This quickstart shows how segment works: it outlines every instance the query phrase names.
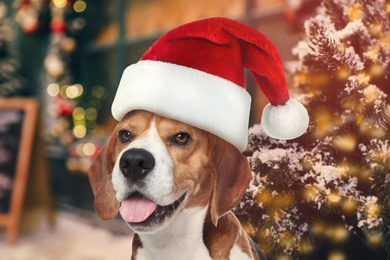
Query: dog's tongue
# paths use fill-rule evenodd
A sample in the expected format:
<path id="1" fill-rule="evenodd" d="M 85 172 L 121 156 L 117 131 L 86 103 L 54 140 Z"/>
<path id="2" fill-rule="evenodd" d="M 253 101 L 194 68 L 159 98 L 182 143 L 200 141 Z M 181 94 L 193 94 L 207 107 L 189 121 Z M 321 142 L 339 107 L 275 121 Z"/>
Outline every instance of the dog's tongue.
<path id="1" fill-rule="evenodd" d="M 156 207 L 156 205 L 154 202 L 143 197 L 138 196 L 136 197 L 132 197 L 122 201 L 121 206 L 119 211 L 121 216 L 126 222 L 135 223 L 141 222 L 147 219 L 154 211 Z"/>

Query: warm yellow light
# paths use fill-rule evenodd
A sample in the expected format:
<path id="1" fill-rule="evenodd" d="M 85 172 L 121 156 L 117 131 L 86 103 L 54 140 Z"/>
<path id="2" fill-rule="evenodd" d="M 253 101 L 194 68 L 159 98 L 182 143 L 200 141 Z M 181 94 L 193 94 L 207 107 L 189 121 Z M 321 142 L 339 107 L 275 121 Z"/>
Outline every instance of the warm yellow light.
<path id="1" fill-rule="evenodd" d="M 388 1 L 386 4 L 385 2 L 384 9 L 387 14 L 390 14 L 390 4 Z"/>
<path id="2" fill-rule="evenodd" d="M 353 152 L 355 149 L 357 144 L 356 137 L 355 137 L 351 135 L 346 135 L 342 136 L 336 136 L 333 140 L 333 145 L 340 150 L 347 153 Z"/>
<path id="3" fill-rule="evenodd" d="M 107 92 L 103 86 L 98 85 L 94 87 L 93 86 L 92 92 L 93 96 L 94 96 L 99 99 L 103 99 L 107 96 Z"/>
<path id="4" fill-rule="evenodd" d="M 66 93 L 68 86 L 69 85 L 64 85 L 60 87 L 60 94 L 62 97 L 67 98 L 67 94 Z"/>
<path id="5" fill-rule="evenodd" d="M 382 245 L 383 243 L 383 234 L 378 231 L 370 231 L 366 236 L 367 241 L 370 245 L 374 247 L 378 247 Z"/>
<path id="6" fill-rule="evenodd" d="M 83 125 L 76 125 L 73 129 L 73 133 L 76 138 L 81 138 L 85 137 L 86 133 L 86 127 Z"/>
<path id="7" fill-rule="evenodd" d="M 350 19 L 350 20 L 354 21 L 359 20 L 364 18 L 364 14 L 362 6 L 360 4 L 356 4 L 352 6 L 347 10 L 347 15 Z"/>
<path id="8" fill-rule="evenodd" d="M 274 197 L 272 205 L 273 205 L 279 208 L 285 208 L 294 204 L 295 203 L 294 196 L 290 194 L 281 194 Z"/>
<path id="9" fill-rule="evenodd" d="M 282 255 L 280 256 L 279 256 L 275 259 L 280 260 L 291 260 L 291 258 L 287 255 Z"/>
<path id="10" fill-rule="evenodd" d="M 87 109 L 86 112 L 86 116 L 85 116 L 87 120 L 91 121 L 96 120 L 97 116 L 97 110 L 94 108 L 91 107 Z"/>
<path id="11" fill-rule="evenodd" d="M 337 204 L 340 202 L 341 198 L 337 193 L 332 193 L 328 194 L 326 199 L 327 199 L 328 204 L 332 205 Z"/>
<path id="12" fill-rule="evenodd" d="M 267 190 L 264 190 L 262 191 L 256 195 L 256 198 L 257 202 L 262 203 L 264 205 L 266 205 L 270 203 L 272 199 L 272 197 L 271 193 Z"/>
<path id="13" fill-rule="evenodd" d="M 56 7 L 61 8 L 65 7 L 67 4 L 67 0 L 52 0 L 52 1 Z"/>
<path id="14" fill-rule="evenodd" d="M 280 234 L 279 239 L 280 240 L 279 243 L 282 247 L 288 247 L 295 243 L 295 240 L 294 235 L 288 232 L 283 232 L 285 233 Z"/>
<path id="15" fill-rule="evenodd" d="M 369 69 L 369 75 L 375 78 L 381 77 L 385 72 L 385 69 L 381 64 L 375 63 L 371 65 Z"/>
<path id="16" fill-rule="evenodd" d="M 59 85 L 55 83 L 51 83 L 47 88 L 47 93 L 51 96 L 53 97 L 58 95 L 60 90 L 60 89 Z"/>
<path id="17" fill-rule="evenodd" d="M 77 171 L 79 168 L 79 163 L 77 159 L 75 158 L 69 158 L 66 162 L 66 167 L 71 171 Z"/>
<path id="18" fill-rule="evenodd" d="M 74 10 L 79 13 L 84 11 L 85 10 L 87 6 L 85 1 L 79 0 L 75 2 L 73 6 Z"/>
<path id="19" fill-rule="evenodd" d="M 350 198 L 343 200 L 341 204 L 341 209 L 344 214 L 348 214 L 349 215 L 353 214 L 356 210 L 357 206 L 357 201 L 353 198 Z"/>
<path id="20" fill-rule="evenodd" d="M 378 36 L 382 34 L 383 30 L 383 24 L 380 22 L 376 22 L 372 23 L 369 27 L 369 32 L 374 36 Z"/>
<path id="21" fill-rule="evenodd" d="M 85 155 L 83 151 L 83 144 L 81 143 L 77 145 L 76 148 L 76 152 L 78 156 L 83 156 Z"/>
<path id="22" fill-rule="evenodd" d="M 337 242 L 342 242 L 346 240 L 349 236 L 349 232 L 348 231 L 345 227 L 341 226 L 338 226 L 334 228 L 333 233 L 333 239 Z"/>
<path id="23" fill-rule="evenodd" d="M 63 134 L 64 130 L 64 129 L 60 124 L 57 124 L 53 125 L 50 129 L 50 134 L 54 137 L 59 137 Z"/>
<path id="24" fill-rule="evenodd" d="M 301 241 L 300 245 L 301 251 L 305 254 L 311 253 L 314 249 L 314 247 L 310 242 L 310 241 L 305 239 Z"/>
<path id="25" fill-rule="evenodd" d="M 346 80 L 351 74 L 351 73 L 350 69 L 346 66 L 343 66 L 341 67 L 337 70 L 336 75 L 338 80 Z"/>
<path id="26" fill-rule="evenodd" d="M 72 114 L 74 119 L 75 120 L 79 121 L 84 119 L 85 115 L 85 110 L 81 107 L 77 107 L 73 110 Z"/>
<path id="27" fill-rule="evenodd" d="M 83 87 L 79 84 L 75 84 L 75 85 L 68 86 L 66 89 L 66 96 L 71 99 L 77 98 L 78 97 L 82 95 L 83 91 Z"/>
<path id="28" fill-rule="evenodd" d="M 83 151 L 86 156 L 91 156 L 95 153 L 96 149 L 94 144 L 92 143 L 87 143 L 83 145 Z"/>
<path id="29" fill-rule="evenodd" d="M 330 253 L 328 257 L 328 260 L 346 260 L 346 255 L 342 252 L 338 251 L 334 251 Z"/>
<path id="30" fill-rule="evenodd" d="M 316 198 L 318 194 L 318 190 L 314 187 L 305 187 L 305 189 L 303 191 L 303 196 L 306 200 L 310 201 L 314 201 Z"/>
<path id="31" fill-rule="evenodd" d="M 303 84 L 301 85 L 307 84 L 309 80 L 308 81 L 308 77 L 307 73 L 301 72 L 297 73 L 295 75 L 295 80 L 296 80 L 298 84 Z"/>
<path id="32" fill-rule="evenodd" d="M 315 127 L 314 136 L 317 138 L 322 138 L 329 134 L 334 128 L 336 126 L 333 124 L 337 123 L 329 111 L 326 109 L 321 108 L 316 111 L 314 115 L 314 121 Z"/>
<path id="33" fill-rule="evenodd" d="M 316 222 L 311 225 L 311 230 L 314 234 L 318 235 L 322 235 L 324 232 L 325 231 L 325 227 L 323 223 L 321 222 Z"/>
<path id="34" fill-rule="evenodd" d="M 373 204 L 369 204 L 366 209 L 366 213 L 369 217 L 373 217 L 375 218 L 379 216 L 377 215 L 379 215 L 381 211 L 381 207 L 377 204 L 375 203 L 371 203 Z"/>

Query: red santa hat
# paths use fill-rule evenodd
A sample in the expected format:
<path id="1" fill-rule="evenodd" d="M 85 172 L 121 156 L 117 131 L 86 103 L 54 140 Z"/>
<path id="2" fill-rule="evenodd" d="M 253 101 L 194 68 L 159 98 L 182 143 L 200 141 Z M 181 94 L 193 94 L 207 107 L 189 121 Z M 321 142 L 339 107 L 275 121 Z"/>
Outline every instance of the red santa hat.
<path id="1" fill-rule="evenodd" d="M 210 132 L 229 142 L 242 151 L 247 147 L 247 131 L 249 118 L 251 98 L 245 88 L 244 69 L 249 69 L 264 94 L 270 102 L 263 110 L 262 125 L 268 136 L 279 139 L 293 139 L 301 135 L 306 131 L 309 120 L 307 112 L 303 105 L 289 97 L 286 81 L 280 56 L 276 48 L 266 36 L 254 29 L 241 23 L 225 18 L 211 18 L 186 24 L 170 31 L 157 40 L 144 55 L 139 62 L 126 68 L 121 79 L 112 107 L 112 113 L 115 119 L 119 121 L 130 111 L 138 109 L 146 110 L 157 114 L 183 122 Z"/>

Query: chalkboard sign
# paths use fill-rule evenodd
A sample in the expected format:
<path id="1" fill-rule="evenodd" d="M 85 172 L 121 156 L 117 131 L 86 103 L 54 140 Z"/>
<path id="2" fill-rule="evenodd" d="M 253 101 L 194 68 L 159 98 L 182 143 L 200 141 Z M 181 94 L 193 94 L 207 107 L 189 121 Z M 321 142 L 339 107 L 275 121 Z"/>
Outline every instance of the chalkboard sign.
<path id="1" fill-rule="evenodd" d="M 0 98 L 0 226 L 6 227 L 7 233 L 7 243 L 12 244 L 16 241 L 25 193 L 29 170 L 31 153 L 35 131 L 38 109 L 38 104 L 36 100 L 31 98 Z"/>
<path id="2" fill-rule="evenodd" d="M 7 213 L 9 210 L 9 206 L 11 197 L 11 193 L 15 175 L 15 171 L 18 152 L 19 142 L 21 134 L 22 121 L 24 115 L 23 111 L 17 110 L 0 111 L 0 213 Z"/>

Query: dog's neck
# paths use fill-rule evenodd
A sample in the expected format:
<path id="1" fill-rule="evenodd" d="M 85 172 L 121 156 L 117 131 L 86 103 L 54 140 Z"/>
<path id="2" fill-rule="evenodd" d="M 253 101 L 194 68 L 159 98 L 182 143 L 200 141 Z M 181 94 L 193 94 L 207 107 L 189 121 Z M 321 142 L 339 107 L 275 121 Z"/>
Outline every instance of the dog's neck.
<path id="1" fill-rule="evenodd" d="M 140 241 L 137 242 L 133 241 L 133 254 L 136 253 L 136 256 L 133 255 L 133 259 L 211 259 L 208 250 L 203 241 L 203 227 L 207 211 L 207 207 L 195 207 L 193 208 L 185 209 L 176 216 L 175 220 L 161 230 L 151 234 L 138 234 Z"/>

